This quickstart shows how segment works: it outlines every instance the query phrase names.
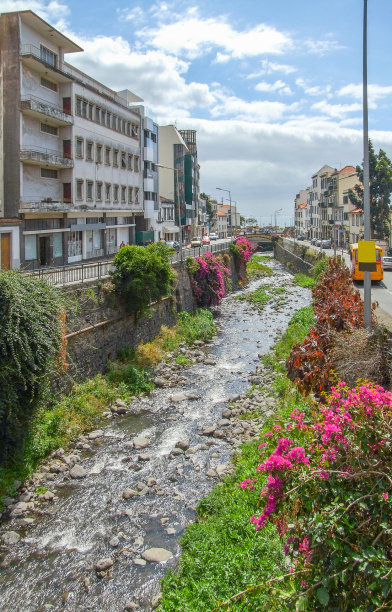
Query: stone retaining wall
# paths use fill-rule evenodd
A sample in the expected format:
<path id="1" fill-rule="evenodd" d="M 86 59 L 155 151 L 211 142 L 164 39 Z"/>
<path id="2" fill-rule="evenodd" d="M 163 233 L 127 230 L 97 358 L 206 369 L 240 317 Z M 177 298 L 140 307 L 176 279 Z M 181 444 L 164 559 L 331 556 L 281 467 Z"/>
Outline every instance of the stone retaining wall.
<path id="1" fill-rule="evenodd" d="M 292 243 L 287 243 L 283 244 L 277 241 L 274 244 L 274 257 L 294 273 L 301 273 L 308 274 L 310 269 L 319 258 L 318 254 L 316 256 L 309 252 L 305 246 Z"/>

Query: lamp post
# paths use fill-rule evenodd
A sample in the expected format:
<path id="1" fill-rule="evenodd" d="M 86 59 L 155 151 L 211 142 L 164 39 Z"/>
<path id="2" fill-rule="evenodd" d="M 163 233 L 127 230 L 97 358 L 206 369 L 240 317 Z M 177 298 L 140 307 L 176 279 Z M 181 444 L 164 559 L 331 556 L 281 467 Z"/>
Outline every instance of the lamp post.
<path id="1" fill-rule="evenodd" d="M 284 210 L 282 209 L 284 208 L 280 208 L 280 209 L 274 211 L 274 218 L 275 226 L 275 230 L 276 232 L 277 224 L 277 215 Z"/>
<path id="2" fill-rule="evenodd" d="M 234 231 L 237 227 L 236 218 L 237 211 L 236 213 L 237 205 L 237 201 L 233 200 L 231 200 L 232 205 L 233 203 L 234 215 Z M 230 201 L 229 198 L 227 198 L 225 199 Z M 231 216 L 231 221 L 232 219 L 232 214 Z M 233 222 L 232 225 L 233 227 Z"/>
<path id="3" fill-rule="evenodd" d="M 180 260 L 182 264 L 183 261 L 183 251 L 182 236 L 181 213 L 179 193 L 179 183 L 178 179 L 179 175 L 179 171 L 177 168 L 169 167 L 158 163 L 154 165 L 156 167 L 174 171 L 176 176 L 175 191 L 175 197 L 177 197 L 178 216 L 179 232 L 180 256 Z"/>
<path id="4" fill-rule="evenodd" d="M 367 80 L 367 0 L 364 0 L 363 25 L 363 141 L 364 153 L 363 174 L 364 196 L 363 200 L 364 220 L 364 240 L 369 242 L 371 238 L 370 217 L 370 190 L 369 159 L 368 124 L 368 103 Z M 366 271 L 364 273 L 364 324 L 369 330 L 371 327 L 371 273 Z"/>
<path id="5" fill-rule="evenodd" d="M 228 193 L 229 194 L 230 210 L 230 218 L 231 228 L 232 226 L 231 211 L 232 207 L 231 192 L 230 190 L 224 188 L 216 187 L 217 190 L 220 190 Z"/>

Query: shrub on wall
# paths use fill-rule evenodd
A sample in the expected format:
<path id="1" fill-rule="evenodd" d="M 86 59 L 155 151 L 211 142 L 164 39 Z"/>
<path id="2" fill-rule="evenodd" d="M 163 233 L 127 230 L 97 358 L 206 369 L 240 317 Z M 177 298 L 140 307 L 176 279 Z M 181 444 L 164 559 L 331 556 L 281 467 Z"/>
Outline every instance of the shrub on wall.
<path id="1" fill-rule="evenodd" d="M 64 300 L 59 290 L 49 285 L 44 281 L 13 271 L 0 273 L 0 458 L 1 463 L 14 458 L 17 450 L 22 446 L 29 428 L 30 422 L 47 382 L 48 374 L 56 367 L 61 369 L 65 364 L 64 325 Z"/>
<path id="2" fill-rule="evenodd" d="M 170 294 L 175 278 L 175 274 L 170 265 L 169 258 L 171 251 L 166 244 L 158 243 L 143 247 L 134 245 L 121 248 L 114 258 L 115 269 L 111 275 L 116 291 L 123 299 L 127 313 L 140 313 L 146 310 L 150 303 L 157 301 Z"/>
<path id="3" fill-rule="evenodd" d="M 192 290 L 198 304 L 200 306 L 208 307 L 219 303 L 226 292 L 225 282 L 230 275 L 230 271 L 210 252 L 206 252 L 201 257 L 187 258 L 187 267 L 190 277 Z"/>
<path id="4" fill-rule="evenodd" d="M 244 280 L 246 276 L 246 265 L 250 258 L 253 252 L 253 248 L 249 241 L 243 236 L 239 236 L 235 243 L 230 244 L 230 251 L 233 253 L 237 273 L 240 279 Z"/>

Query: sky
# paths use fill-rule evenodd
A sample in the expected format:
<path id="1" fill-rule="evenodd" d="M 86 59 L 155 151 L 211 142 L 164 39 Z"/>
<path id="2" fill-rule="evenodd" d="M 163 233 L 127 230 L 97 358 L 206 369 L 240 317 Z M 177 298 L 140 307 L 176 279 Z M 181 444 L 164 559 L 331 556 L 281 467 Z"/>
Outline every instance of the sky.
<path id="1" fill-rule="evenodd" d="M 85 52 L 66 55 L 67 61 L 115 90 L 129 89 L 141 97 L 162 125 L 175 124 L 178 129 L 196 129 L 201 191 L 219 200 L 230 195 L 216 187 L 229 190 L 238 210 L 246 217 L 254 217 L 262 224 L 270 223 L 276 210 L 281 226 L 293 219 L 295 194 L 311 184 L 311 176 L 325 164 L 338 168 L 363 163 L 362 115 L 362 42 L 363 0 L 225 0 L 175 1 L 75 0 L 0 0 L 0 12 L 31 9 L 79 44 Z M 368 60 L 369 134 L 377 151 L 382 147 L 392 159 L 392 0 L 368 0 Z"/>

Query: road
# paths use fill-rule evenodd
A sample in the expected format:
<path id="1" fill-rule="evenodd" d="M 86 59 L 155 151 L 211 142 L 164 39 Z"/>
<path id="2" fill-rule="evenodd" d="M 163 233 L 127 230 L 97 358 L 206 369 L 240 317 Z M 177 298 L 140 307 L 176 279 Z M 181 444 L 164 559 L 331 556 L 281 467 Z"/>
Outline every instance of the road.
<path id="1" fill-rule="evenodd" d="M 387 269 L 384 273 L 384 278 L 379 285 L 372 284 L 371 291 L 371 301 L 378 303 L 375 313 L 380 322 L 385 325 L 388 329 L 392 330 L 392 271 Z M 348 253 L 340 249 L 336 252 L 340 255 L 343 255 L 346 265 L 351 269 L 350 257 Z M 315 252 L 320 251 L 320 248 L 311 245 L 309 241 L 302 241 L 298 244 L 303 244 Z M 334 249 L 322 249 L 328 257 L 333 257 L 334 253 Z M 354 283 L 360 292 L 363 298 L 363 283 Z"/>

